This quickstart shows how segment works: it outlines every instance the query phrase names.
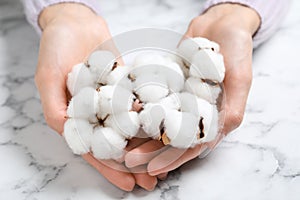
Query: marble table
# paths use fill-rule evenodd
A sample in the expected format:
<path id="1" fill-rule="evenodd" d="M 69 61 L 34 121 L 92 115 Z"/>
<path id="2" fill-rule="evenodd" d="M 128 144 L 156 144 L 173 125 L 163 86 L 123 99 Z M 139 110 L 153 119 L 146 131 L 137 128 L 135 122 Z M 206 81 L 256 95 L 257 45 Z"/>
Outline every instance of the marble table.
<path id="1" fill-rule="evenodd" d="M 18 0 L 0 0 L 0 156 L 1 160 L 0 169 L 0 199 L 14 200 L 83 199 L 152 199 L 175 200 L 212 199 L 233 200 L 237 199 L 278 200 L 284 199 L 293 200 L 300 200 L 300 66 L 299 62 L 300 42 L 300 1 L 294 1 L 287 17 L 276 34 L 262 46 L 255 51 L 253 61 L 254 77 L 246 112 L 245 118 L 241 127 L 225 139 L 219 147 L 207 157 L 203 159 L 195 159 L 169 175 L 166 181 L 161 181 L 153 192 L 147 192 L 138 187 L 129 193 L 121 191 L 105 180 L 102 176 L 79 157 L 72 154 L 61 137 L 49 128 L 45 123 L 38 94 L 34 82 L 34 74 L 37 61 L 39 38 L 26 21 L 22 10 L 22 6 Z M 107 20 L 113 35 L 140 27 L 147 27 L 166 28 L 183 33 L 191 19 L 198 14 L 203 1 L 195 0 L 178 1 L 164 0 L 127 0 L 107 1 L 101 0 L 103 15 Z"/>

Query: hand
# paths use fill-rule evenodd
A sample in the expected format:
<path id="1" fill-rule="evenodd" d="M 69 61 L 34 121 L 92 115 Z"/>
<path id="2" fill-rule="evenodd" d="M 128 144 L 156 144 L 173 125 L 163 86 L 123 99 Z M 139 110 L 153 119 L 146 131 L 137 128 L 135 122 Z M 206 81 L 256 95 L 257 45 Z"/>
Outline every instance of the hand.
<path id="1" fill-rule="evenodd" d="M 111 38 L 108 28 L 104 20 L 89 9 L 83 5 L 74 3 L 61 3 L 49 7 L 44 10 L 40 16 L 39 23 L 43 31 L 40 43 L 40 47 L 38 64 L 35 76 L 35 80 L 40 96 L 46 121 L 49 126 L 56 131 L 61 134 L 63 130 L 65 120 L 68 98 L 66 84 L 67 75 L 71 70 L 72 66 L 84 60 L 98 45 Z M 126 191 L 131 191 L 134 187 L 136 183 L 148 190 L 153 189 L 156 184 L 156 177 L 151 177 L 147 174 L 133 174 L 122 164 L 109 160 L 97 160 L 90 154 L 86 154 L 82 157 L 112 183 L 118 187 Z"/>
<path id="2" fill-rule="evenodd" d="M 186 150 L 178 149 L 170 147 L 162 151 L 162 147 L 158 145 L 159 141 L 150 141 L 134 149 L 126 155 L 125 160 L 126 166 L 135 167 L 149 162 L 148 167 L 148 171 L 150 175 L 156 175 L 168 172 L 177 168 L 186 162 L 200 155 L 204 150 L 208 148 L 212 149 L 222 138 L 241 124 L 252 79 L 252 37 L 257 30 L 260 24 L 260 19 L 257 13 L 250 8 L 235 4 L 220 4 L 210 8 L 206 13 L 193 19 L 188 28 L 185 37 L 205 37 L 220 44 L 220 50 L 224 57 L 226 72 L 224 83 L 224 90 L 223 99 L 221 107 L 221 118 L 224 124 L 220 129 L 220 133 L 216 140 L 207 144 L 200 145 Z M 149 148 L 152 152 L 160 152 L 153 156 L 149 156 Z M 141 151 L 143 154 L 138 155 Z"/>

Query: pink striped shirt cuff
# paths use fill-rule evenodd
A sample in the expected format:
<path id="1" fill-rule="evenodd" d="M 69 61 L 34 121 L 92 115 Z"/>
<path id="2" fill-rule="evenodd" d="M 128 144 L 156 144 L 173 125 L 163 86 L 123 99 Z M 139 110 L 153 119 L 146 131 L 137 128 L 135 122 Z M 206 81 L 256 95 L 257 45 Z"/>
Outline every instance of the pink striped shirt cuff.
<path id="1" fill-rule="evenodd" d="M 269 38 L 271 37 L 278 28 L 280 24 L 287 12 L 290 4 L 290 0 L 267 0 L 269 1 L 261 0 L 208 0 L 204 5 L 203 10 L 202 8 L 202 13 L 206 11 L 209 7 L 222 3 L 235 3 L 244 5 L 253 9 L 260 15 L 261 21 L 261 25 L 259 29 L 253 38 L 253 44 L 254 48 L 258 46 Z"/>
<path id="2" fill-rule="evenodd" d="M 47 7 L 55 4 L 67 2 L 80 3 L 85 5 L 92 9 L 95 13 L 99 15 L 100 13 L 100 6 L 98 1 L 96 0 L 21 0 L 24 6 L 24 10 L 28 21 L 34 28 L 37 32 L 39 34 L 41 34 L 41 29 L 39 26 L 38 22 L 38 18 L 41 12 Z"/>

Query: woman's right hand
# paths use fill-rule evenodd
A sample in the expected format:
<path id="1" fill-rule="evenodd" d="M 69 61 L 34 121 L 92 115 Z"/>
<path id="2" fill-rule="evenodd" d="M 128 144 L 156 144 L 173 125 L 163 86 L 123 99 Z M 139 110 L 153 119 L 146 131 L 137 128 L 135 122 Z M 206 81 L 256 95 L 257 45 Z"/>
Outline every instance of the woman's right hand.
<path id="1" fill-rule="evenodd" d="M 61 134 L 63 133 L 68 99 L 66 83 L 67 75 L 71 70 L 72 66 L 83 61 L 96 47 L 105 41 L 111 39 L 111 35 L 103 18 L 97 15 L 90 9 L 82 4 L 72 3 L 60 3 L 48 7 L 40 14 L 39 21 L 40 26 L 43 30 L 40 45 L 38 64 L 35 76 L 35 80 L 40 96 L 46 122 L 52 129 Z M 84 154 L 83 158 L 113 184 L 125 191 L 131 191 L 136 183 L 147 190 L 151 190 L 156 186 L 156 181 L 147 174 L 133 174 L 122 164 L 112 161 L 106 161 L 98 160 L 90 154 Z"/>

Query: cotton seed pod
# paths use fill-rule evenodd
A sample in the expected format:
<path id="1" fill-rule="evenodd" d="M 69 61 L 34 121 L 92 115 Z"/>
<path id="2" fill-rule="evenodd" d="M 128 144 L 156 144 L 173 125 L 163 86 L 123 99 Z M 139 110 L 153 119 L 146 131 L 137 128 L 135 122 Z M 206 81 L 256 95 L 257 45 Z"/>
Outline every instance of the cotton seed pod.
<path id="1" fill-rule="evenodd" d="M 171 110 L 167 112 L 166 117 L 164 123 L 164 131 L 170 143 L 173 147 L 180 148 L 188 148 L 193 147 L 200 142 L 198 140 L 197 138 L 197 134 L 199 133 L 199 121 L 196 117 L 196 116 L 190 113 L 184 112 L 180 112 L 176 110 Z"/>
<path id="2" fill-rule="evenodd" d="M 126 112 L 132 109 L 132 107 L 133 101 L 135 97 L 130 90 L 127 89 L 120 86 L 115 85 L 113 86 L 107 85 L 99 88 L 99 109 L 100 111 L 97 116 L 102 119 L 107 115 L 110 114 L 117 114 L 122 112 Z"/>
<path id="3" fill-rule="evenodd" d="M 196 116 L 196 117 L 199 121 L 199 127 L 201 123 L 201 127 L 202 129 L 197 135 L 198 142 L 205 142 L 212 141 L 216 136 L 218 132 L 218 113 L 216 105 L 213 105 L 209 103 L 209 102 L 194 95 L 186 92 L 180 94 L 181 106 L 181 111 L 190 113 Z"/>
<path id="4" fill-rule="evenodd" d="M 207 79 L 221 83 L 223 81 L 225 74 L 225 69 L 223 57 L 222 55 L 215 52 L 209 49 L 204 49 L 199 51 L 198 51 L 193 55 L 191 64 L 190 69 L 190 76 L 196 77 L 202 79 Z"/>
<path id="5" fill-rule="evenodd" d="M 203 131 L 202 129 L 203 134 L 202 138 L 199 140 L 202 142 L 209 142 L 215 139 L 218 134 L 219 126 L 218 120 L 219 120 L 217 107 L 214 105 L 210 106 L 212 107 L 205 107 L 203 106 L 199 107 L 201 115 L 201 117 L 203 125 Z"/>
<path id="6" fill-rule="evenodd" d="M 104 128 L 99 126 L 95 128 L 94 133 L 91 139 L 91 149 L 93 153 L 93 156 L 98 159 L 118 159 L 123 156 L 124 151 L 122 150 L 126 147 L 127 143 L 127 142 L 124 137 L 120 135 L 111 128 Z"/>
<path id="7" fill-rule="evenodd" d="M 70 118 L 65 122 L 63 135 L 69 147 L 70 147 L 74 154 L 84 154 L 89 152 L 90 150 L 90 141 L 93 131 L 93 126 L 85 119 L 80 119 Z"/>
<path id="8" fill-rule="evenodd" d="M 98 93 L 95 88 L 87 87 L 82 89 L 73 97 L 69 103 L 67 110 L 67 113 L 68 117 L 75 118 L 84 118 L 86 119 L 95 116 L 99 111 L 99 97 Z"/>
<path id="9" fill-rule="evenodd" d="M 214 42 L 207 39 L 207 38 L 200 37 L 196 37 L 192 39 L 197 45 L 198 45 L 199 49 L 210 49 L 216 52 L 219 52 L 220 48 L 218 44 Z"/>
<path id="10" fill-rule="evenodd" d="M 178 94 L 181 105 L 180 106 L 180 111 L 184 112 L 188 112 L 193 114 L 198 118 L 200 118 L 202 113 L 203 109 L 211 109 L 213 105 L 212 105 L 207 101 L 195 95 L 188 92 L 183 92 Z"/>
<path id="11" fill-rule="evenodd" d="M 67 83 L 67 87 L 71 95 L 72 96 L 76 95 L 82 88 L 87 87 L 91 87 L 95 84 L 94 83 L 91 72 L 90 71 L 83 63 L 79 63 L 73 67 L 71 72 L 68 74 Z"/>
<path id="12" fill-rule="evenodd" d="M 109 51 L 101 50 L 97 50 L 99 51 L 94 51 L 89 57 L 87 61 L 87 65 L 93 75 L 95 81 L 102 84 L 106 84 L 107 80 L 106 79 L 108 74 L 113 68 L 115 64 L 116 60 L 116 59 L 113 53 Z"/>
<path id="13" fill-rule="evenodd" d="M 182 90 L 184 86 L 184 82 L 185 78 L 183 72 L 181 68 L 178 64 L 174 62 L 171 62 L 166 64 L 160 68 L 160 73 L 164 75 L 166 78 L 169 89 L 172 92 L 178 92 Z"/>
<path id="14" fill-rule="evenodd" d="M 169 94 L 169 90 L 166 79 L 163 75 L 158 73 L 159 74 L 144 74 L 137 77 L 134 83 L 134 87 L 133 91 L 138 95 L 139 100 L 146 103 L 150 102 L 154 103 L 165 97 Z"/>
<path id="15" fill-rule="evenodd" d="M 154 139 L 158 139 L 160 136 L 160 125 L 165 118 L 166 113 L 165 108 L 165 107 L 159 104 L 155 103 L 149 103 L 145 105 L 143 110 L 139 113 L 139 118 L 142 129 L 146 132 L 148 136 Z"/>
<path id="16" fill-rule="evenodd" d="M 105 127 L 110 127 L 116 131 L 118 133 L 128 139 L 132 138 L 132 137 L 136 136 L 137 133 L 140 127 L 140 125 L 139 118 L 137 113 L 133 111 L 129 111 L 131 112 L 124 112 L 112 115 L 111 115 L 104 121 Z"/>
<path id="17" fill-rule="evenodd" d="M 183 61 L 183 60 L 179 55 L 171 54 L 167 56 L 166 55 L 167 62 L 171 62 L 169 61 L 177 63 L 179 65 L 184 76 L 186 79 L 189 75 L 189 65 L 186 65 Z"/>
<path id="18" fill-rule="evenodd" d="M 212 104 L 216 104 L 216 101 L 221 91 L 221 89 L 219 85 L 217 85 L 213 86 L 208 84 L 197 78 L 190 77 L 186 80 L 185 85 L 185 90 L 197 96 L 206 100 Z"/>
<path id="19" fill-rule="evenodd" d="M 112 71 L 108 74 L 107 79 L 107 83 L 110 85 L 116 85 L 121 86 L 129 90 L 132 90 L 132 83 L 129 76 L 131 71 L 132 71 L 132 67 L 126 66 L 120 66 L 118 67 L 117 67 Z"/>
<path id="20" fill-rule="evenodd" d="M 168 109 L 170 109 L 179 110 L 181 106 L 181 102 L 180 97 L 179 98 L 180 93 L 173 93 L 169 95 L 168 96 L 161 99 L 158 103 Z"/>
<path id="21" fill-rule="evenodd" d="M 178 56 L 179 54 L 182 58 L 183 56 L 183 61 L 188 65 L 192 60 L 193 55 L 198 51 L 204 49 L 210 49 L 216 52 L 219 52 L 219 45 L 216 43 L 208 40 L 208 39 L 200 37 L 196 37 L 194 38 L 188 38 L 183 40 L 180 44 L 178 48 Z"/>
<path id="22" fill-rule="evenodd" d="M 149 53 L 142 53 L 136 56 L 133 65 L 135 67 L 149 65 L 164 65 L 166 62 L 166 58 L 163 56 L 159 54 L 155 53 L 151 53 L 147 52 Z"/>

